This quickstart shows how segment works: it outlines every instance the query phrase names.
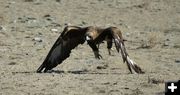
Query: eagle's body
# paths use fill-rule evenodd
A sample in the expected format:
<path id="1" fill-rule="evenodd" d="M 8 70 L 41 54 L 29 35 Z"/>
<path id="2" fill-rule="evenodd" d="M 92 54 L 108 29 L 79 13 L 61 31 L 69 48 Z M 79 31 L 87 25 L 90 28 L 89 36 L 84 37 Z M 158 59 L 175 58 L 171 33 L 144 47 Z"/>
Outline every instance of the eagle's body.
<path id="1" fill-rule="evenodd" d="M 111 54 L 110 50 L 111 50 L 113 42 L 114 40 L 115 46 L 118 52 L 121 51 L 122 57 L 124 62 L 126 62 L 129 70 L 130 70 L 131 74 L 132 72 L 131 68 L 132 70 L 133 68 L 136 73 L 143 73 L 143 72 L 139 66 L 130 59 L 126 51 L 123 38 L 121 32 L 118 28 L 114 27 L 104 28 L 95 27 L 91 26 L 87 27 L 82 27 L 72 26 L 68 26 L 64 28 L 64 30 L 56 41 L 53 46 L 50 50 L 46 58 L 42 64 L 38 69 L 37 72 L 46 72 L 57 66 L 57 65 L 62 63 L 65 59 L 69 57 L 72 49 L 73 49 L 80 44 L 83 44 L 86 40 L 88 44 L 92 49 L 96 58 L 98 58 L 99 59 L 103 57 L 99 54 L 99 49 L 97 46 L 103 42 L 105 39 L 107 42 L 107 46 L 109 53 L 110 54 Z"/>

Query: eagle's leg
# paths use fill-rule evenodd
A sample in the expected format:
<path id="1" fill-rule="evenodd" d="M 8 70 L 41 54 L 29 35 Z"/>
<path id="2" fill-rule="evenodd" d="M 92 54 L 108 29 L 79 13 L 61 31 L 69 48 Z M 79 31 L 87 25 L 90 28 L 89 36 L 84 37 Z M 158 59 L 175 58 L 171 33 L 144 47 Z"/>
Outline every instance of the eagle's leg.
<path id="1" fill-rule="evenodd" d="M 99 53 L 99 51 L 93 51 L 95 56 L 95 58 L 100 59 L 102 59 L 102 57 Z"/>
<path id="2" fill-rule="evenodd" d="M 107 39 L 107 46 L 109 55 L 113 55 L 111 53 L 112 43 L 112 39 Z"/>
<path id="3" fill-rule="evenodd" d="M 94 53 L 95 57 L 95 58 L 100 59 L 102 59 L 102 57 L 99 53 L 99 50 L 95 43 L 91 42 L 88 42 L 89 45 L 92 49 Z"/>

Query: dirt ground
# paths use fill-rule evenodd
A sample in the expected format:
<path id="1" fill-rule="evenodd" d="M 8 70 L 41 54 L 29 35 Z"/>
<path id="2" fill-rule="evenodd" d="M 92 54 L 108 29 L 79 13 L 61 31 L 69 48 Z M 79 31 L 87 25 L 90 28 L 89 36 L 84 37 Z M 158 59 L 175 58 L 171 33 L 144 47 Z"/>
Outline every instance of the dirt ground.
<path id="1" fill-rule="evenodd" d="M 174 80 L 180 80 L 180 0 L 0 0 L 0 95 L 163 95 L 165 88 L 164 82 Z M 115 51 L 113 47 L 113 56 L 109 56 L 106 47 L 105 43 L 100 46 L 100 53 L 104 58 L 100 60 L 95 59 L 91 48 L 86 44 L 80 45 L 72 51 L 71 56 L 60 65 L 57 66 L 52 73 L 45 73 L 39 74 L 35 72 L 43 61 L 49 51 L 49 50 L 64 28 L 67 24 L 79 26 L 97 26 L 104 27 L 115 26 L 122 30 L 124 38 L 129 40 L 125 43 L 130 56 L 136 63 L 140 65 L 145 72 L 145 74 L 130 74 L 126 66 L 123 62 L 120 54 Z"/>

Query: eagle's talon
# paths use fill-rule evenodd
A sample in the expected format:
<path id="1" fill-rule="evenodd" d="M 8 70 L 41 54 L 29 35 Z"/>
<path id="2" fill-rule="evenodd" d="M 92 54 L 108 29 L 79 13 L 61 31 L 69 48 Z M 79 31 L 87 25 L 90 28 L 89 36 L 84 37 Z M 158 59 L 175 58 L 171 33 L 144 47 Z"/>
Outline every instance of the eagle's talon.
<path id="1" fill-rule="evenodd" d="M 104 58 L 99 54 L 94 56 L 96 57 L 94 58 L 100 59 Z"/>
<path id="2" fill-rule="evenodd" d="M 99 54 L 95 54 L 95 58 L 98 59 L 102 59 L 102 56 Z"/>
<path id="3" fill-rule="evenodd" d="M 103 58 L 99 53 L 98 51 L 94 51 L 95 58 L 98 59 L 102 59 Z"/>

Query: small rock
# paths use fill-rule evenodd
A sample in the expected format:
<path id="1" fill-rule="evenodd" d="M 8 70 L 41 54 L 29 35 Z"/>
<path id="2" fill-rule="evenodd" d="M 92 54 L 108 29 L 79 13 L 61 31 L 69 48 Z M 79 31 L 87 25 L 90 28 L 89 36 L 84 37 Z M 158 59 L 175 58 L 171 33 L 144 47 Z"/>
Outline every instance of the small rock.
<path id="1" fill-rule="evenodd" d="M 42 42 L 42 39 L 38 37 L 35 37 L 33 40 L 33 41 Z"/>
<path id="2" fill-rule="evenodd" d="M 4 27 L 0 26 L 0 30 L 4 29 L 2 28 Z"/>
<path id="3" fill-rule="evenodd" d="M 50 18 L 45 19 L 48 21 L 52 21 L 52 19 Z"/>
<path id="4" fill-rule="evenodd" d="M 48 15 L 44 15 L 44 18 L 48 21 L 53 21 L 54 19 L 54 18 L 50 16 L 52 15 L 47 14 Z"/>
<path id="5" fill-rule="evenodd" d="M 164 83 L 164 80 L 163 79 L 159 79 L 151 78 L 148 77 L 148 83 L 157 84 Z"/>
<path id="6" fill-rule="evenodd" d="M 38 32 L 38 35 L 44 35 L 40 32 Z"/>
<path id="7" fill-rule="evenodd" d="M 83 25 L 88 24 L 84 21 L 82 21 L 82 23 Z"/>
<path id="8" fill-rule="evenodd" d="M 130 89 L 127 87 L 123 88 L 126 89 Z"/>
<path id="9" fill-rule="evenodd" d="M 111 83 L 109 82 L 106 82 L 101 84 L 105 85 L 109 85 Z"/>
<path id="10" fill-rule="evenodd" d="M 140 47 L 138 48 L 148 49 L 152 48 L 151 47 L 148 43 L 142 43 Z"/>
<path id="11" fill-rule="evenodd" d="M 56 2 L 61 2 L 61 0 L 56 0 Z"/>
<path id="12" fill-rule="evenodd" d="M 70 26 L 72 24 L 68 23 L 63 24 L 66 26 Z"/>
<path id="13" fill-rule="evenodd" d="M 51 17 L 51 15 L 47 14 L 48 15 L 44 15 L 44 17 Z"/>
<path id="14" fill-rule="evenodd" d="M 104 90 L 99 90 L 98 94 L 99 93 L 106 93 L 106 91 Z"/>
<path id="15" fill-rule="evenodd" d="M 107 65 L 103 65 L 105 66 L 97 66 L 97 69 L 105 69 L 109 66 Z"/>
<path id="16" fill-rule="evenodd" d="M 33 2 L 33 0 L 25 0 L 25 2 Z"/>
<path id="17" fill-rule="evenodd" d="M 117 82 L 114 82 L 113 85 L 117 85 Z"/>
<path id="18" fill-rule="evenodd" d="M 52 22 L 54 23 L 50 23 L 54 26 L 57 27 L 61 27 L 61 25 L 57 23 Z"/>
<path id="19" fill-rule="evenodd" d="M 58 29 L 51 29 L 52 32 L 58 32 Z"/>
<path id="20" fill-rule="evenodd" d="M 167 38 L 166 41 L 170 41 L 171 40 Z"/>
<path id="21" fill-rule="evenodd" d="M 6 30 L 3 26 L 0 26 L 0 32 Z"/>
<path id="22" fill-rule="evenodd" d="M 32 17 L 27 17 L 27 20 L 38 20 L 36 18 Z"/>
<path id="23" fill-rule="evenodd" d="M 175 59 L 175 63 L 180 63 L 180 59 Z"/>
<path id="24" fill-rule="evenodd" d="M 24 37 L 26 38 L 32 38 L 28 35 L 26 36 Z"/>
<path id="25" fill-rule="evenodd" d="M 129 37 L 130 35 L 130 33 L 126 33 L 126 36 Z"/>
<path id="26" fill-rule="evenodd" d="M 169 46 L 169 43 L 168 42 L 164 42 L 163 46 Z"/>
<path id="27" fill-rule="evenodd" d="M 18 63 L 14 62 L 10 62 L 10 63 L 7 64 L 9 65 L 16 65 Z"/>
<path id="28" fill-rule="evenodd" d="M 180 45 L 176 44 L 172 47 L 176 48 L 180 48 Z"/>

